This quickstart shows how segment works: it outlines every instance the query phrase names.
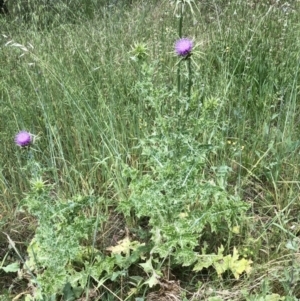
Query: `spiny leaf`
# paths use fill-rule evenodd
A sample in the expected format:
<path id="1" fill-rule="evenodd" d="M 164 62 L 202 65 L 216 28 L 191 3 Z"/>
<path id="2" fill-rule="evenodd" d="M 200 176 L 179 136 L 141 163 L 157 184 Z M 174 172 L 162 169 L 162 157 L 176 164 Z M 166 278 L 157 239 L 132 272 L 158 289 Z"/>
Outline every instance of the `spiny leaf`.
<path id="1" fill-rule="evenodd" d="M 149 273 L 154 271 L 154 269 L 152 265 L 152 261 L 150 257 L 149 260 L 148 259 L 145 263 L 141 263 L 140 265 L 144 270 L 146 273 Z"/>
<path id="2" fill-rule="evenodd" d="M 144 284 L 148 284 L 150 288 L 159 283 L 159 280 L 157 280 L 161 277 L 155 273 L 153 273 L 151 277 L 146 281 L 145 282 Z"/>

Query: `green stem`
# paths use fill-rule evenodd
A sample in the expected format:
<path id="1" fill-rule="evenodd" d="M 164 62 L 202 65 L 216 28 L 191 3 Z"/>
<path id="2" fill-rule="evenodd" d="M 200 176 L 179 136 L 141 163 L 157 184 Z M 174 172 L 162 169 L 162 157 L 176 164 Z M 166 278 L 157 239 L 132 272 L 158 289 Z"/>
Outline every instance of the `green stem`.
<path id="1" fill-rule="evenodd" d="M 180 67 L 181 61 L 178 62 L 177 71 L 177 87 L 178 95 L 180 95 L 181 89 L 181 78 Z"/>
<path id="2" fill-rule="evenodd" d="M 190 101 L 191 96 L 192 80 L 192 73 L 191 62 L 191 58 L 190 55 L 187 59 L 188 71 L 188 90 L 187 94 L 188 96 L 188 101 Z"/>
<path id="3" fill-rule="evenodd" d="M 179 116 L 180 106 L 181 88 L 181 69 L 180 71 L 181 59 L 178 64 L 177 71 L 177 90 L 178 94 L 176 106 L 176 111 L 178 120 L 177 129 L 178 130 L 179 130 L 180 124 L 180 120 Z M 184 0 L 181 0 L 180 7 L 179 27 L 178 28 L 179 38 L 182 38 L 183 19 L 184 4 Z M 176 142 L 176 151 L 178 152 L 179 145 L 178 138 L 179 135 L 177 135 Z"/>
<path id="4" fill-rule="evenodd" d="M 182 38 L 182 34 L 183 20 L 183 16 L 184 4 L 183 0 L 182 0 L 180 6 L 180 12 L 179 27 L 179 37 Z"/>
<path id="5" fill-rule="evenodd" d="M 182 34 L 183 20 L 183 14 L 184 4 L 183 0 L 182 0 L 180 4 L 180 9 L 179 26 L 178 30 L 179 36 L 179 38 L 182 38 Z M 180 62 L 179 62 L 177 70 L 177 85 L 178 93 L 180 96 L 181 88 L 181 83 L 180 66 Z"/>

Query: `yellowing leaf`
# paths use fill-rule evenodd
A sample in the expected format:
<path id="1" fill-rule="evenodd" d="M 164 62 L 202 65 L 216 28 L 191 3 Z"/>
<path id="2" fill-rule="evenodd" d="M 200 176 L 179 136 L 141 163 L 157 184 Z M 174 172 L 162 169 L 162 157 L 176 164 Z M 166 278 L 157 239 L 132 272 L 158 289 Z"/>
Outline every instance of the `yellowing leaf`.
<path id="1" fill-rule="evenodd" d="M 231 260 L 229 268 L 230 268 L 236 279 L 239 279 L 239 276 L 244 272 L 249 273 L 251 270 L 251 265 L 252 261 L 247 259 L 243 258 L 239 260 L 238 257 L 238 252 L 236 248 L 234 248 L 232 260 Z"/>
<path id="2" fill-rule="evenodd" d="M 121 255 L 121 253 L 126 254 L 124 255 L 129 256 L 131 250 L 135 250 L 139 247 L 145 244 L 141 244 L 137 241 L 130 241 L 129 237 L 127 237 L 122 240 L 118 241 L 118 245 L 109 247 L 105 250 L 111 251 L 113 254 L 117 254 Z"/>
<path id="3" fill-rule="evenodd" d="M 232 227 L 231 231 L 233 232 L 231 233 L 238 234 L 240 233 L 240 227 L 238 226 L 233 226 L 235 227 Z"/>
<path id="4" fill-rule="evenodd" d="M 233 255 L 228 255 L 223 257 L 223 259 L 219 260 L 213 264 L 219 276 L 225 272 L 227 270 L 231 270 L 233 274 L 236 279 L 239 279 L 239 276 L 244 272 L 249 273 L 251 270 L 251 265 L 252 261 L 247 259 L 243 258 L 239 260 L 239 256 L 238 252 L 236 248 L 234 248 L 233 253 Z"/>
<path id="5" fill-rule="evenodd" d="M 231 255 L 228 255 L 222 258 L 217 261 L 213 263 L 214 267 L 215 268 L 218 275 L 219 276 L 221 276 L 225 271 L 229 269 L 231 257 Z"/>
<path id="6" fill-rule="evenodd" d="M 232 267 L 230 267 L 230 268 L 234 275 L 236 279 L 239 279 L 239 277 L 243 272 L 250 273 L 251 269 L 252 269 L 251 265 L 252 261 L 250 260 L 246 260 L 245 258 L 241 258 L 243 259 L 237 261 L 233 263 Z"/>
<path id="7" fill-rule="evenodd" d="M 221 247 L 218 248 L 218 256 L 223 256 L 224 248 L 222 244 Z"/>
<path id="8" fill-rule="evenodd" d="M 179 214 L 179 218 L 182 219 L 188 217 L 188 213 L 184 212 L 182 212 Z"/>
<path id="9" fill-rule="evenodd" d="M 137 288 L 132 288 L 128 291 L 127 296 L 131 296 L 137 293 L 138 289 L 137 291 Z"/>

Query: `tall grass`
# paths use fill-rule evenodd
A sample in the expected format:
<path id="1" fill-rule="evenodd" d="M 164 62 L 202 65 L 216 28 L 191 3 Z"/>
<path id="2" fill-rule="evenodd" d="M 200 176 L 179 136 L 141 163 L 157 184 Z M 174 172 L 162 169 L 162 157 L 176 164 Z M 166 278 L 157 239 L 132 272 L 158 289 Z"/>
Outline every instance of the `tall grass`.
<path id="1" fill-rule="evenodd" d="M 9 233 L 26 245 L 25 233 L 33 233 L 26 219 L 15 214 L 15 209 L 29 185 L 30 173 L 24 166 L 27 160 L 26 153 L 16 148 L 13 139 L 17 131 L 25 129 L 36 135 L 38 142 L 34 148 L 34 157 L 45 169 L 44 179 L 55 185 L 55 194 L 65 198 L 80 194 L 92 194 L 105 196 L 115 205 L 127 192 L 127 179 L 123 177 L 121 167 L 124 162 L 142 168 L 144 162 L 136 145 L 153 123 L 151 115 L 134 87 L 140 75 L 136 62 L 132 60 L 132 46 L 136 43 L 146 43 L 148 51 L 147 62 L 156 62 L 156 72 L 161 75 L 152 79 L 154 84 L 171 88 L 176 85 L 176 60 L 173 56 L 173 45 L 177 37 L 177 18 L 169 1 L 133 1 L 125 5 L 88 1 L 82 1 L 81 11 L 61 3 L 50 10 L 39 7 L 10 7 L 11 15 L 0 19 L 0 126 L 1 130 L 0 167 L 1 231 Z M 197 45 L 193 59 L 197 67 L 193 74 L 193 93 L 203 105 L 212 99 L 218 102 L 220 109 L 212 114 L 209 126 L 199 134 L 202 143 L 220 144 L 220 149 L 210 156 L 209 166 L 228 166 L 232 171 L 228 180 L 233 193 L 237 193 L 253 206 L 250 214 L 253 222 L 244 229 L 244 239 L 253 250 L 257 263 L 266 264 L 286 254 L 286 242 L 297 235 L 299 200 L 299 148 L 300 144 L 299 93 L 299 65 L 300 45 L 298 16 L 300 12 L 299 3 L 243 1 L 236 0 L 229 3 L 222 1 L 200 1 L 193 17 L 188 11 L 183 22 L 185 34 L 193 38 Z M 283 272 L 275 280 L 284 279 Z M 293 292 L 299 298 L 299 289 Z M 279 293 L 287 293 L 283 287 Z"/>

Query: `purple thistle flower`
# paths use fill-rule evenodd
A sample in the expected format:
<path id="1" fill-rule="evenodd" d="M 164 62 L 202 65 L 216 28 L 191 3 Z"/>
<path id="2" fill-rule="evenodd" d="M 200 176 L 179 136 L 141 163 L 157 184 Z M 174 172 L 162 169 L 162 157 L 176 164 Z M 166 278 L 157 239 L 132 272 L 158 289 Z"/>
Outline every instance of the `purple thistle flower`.
<path id="1" fill-rule="evenodd" d="M 32 141 L 32 138 L 31 134 L 26 131 L 20 131 L 15 137 L 15 142 L 18 146 L 23 147 L 30 145 Z"/>
<path id="2" fill-rule="evenodd" d="M 177 55 L 185 57 L 191 53 L 193 46 L 193 41 L 187 38 L 182 38 L 178 40 L 177 40 L 175 44 L 175 51 Z"/>

